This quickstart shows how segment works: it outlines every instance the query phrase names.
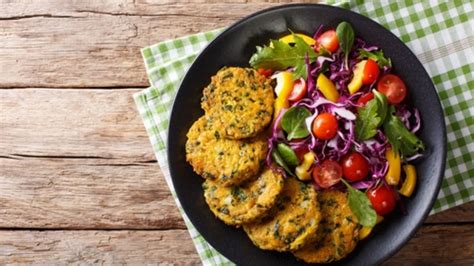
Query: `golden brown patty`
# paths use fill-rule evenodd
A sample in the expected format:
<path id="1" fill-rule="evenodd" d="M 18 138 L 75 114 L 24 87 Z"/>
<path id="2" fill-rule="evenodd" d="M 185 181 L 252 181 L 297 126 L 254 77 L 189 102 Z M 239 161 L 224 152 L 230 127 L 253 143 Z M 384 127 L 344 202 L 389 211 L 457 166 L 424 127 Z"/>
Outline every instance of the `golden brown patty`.
<path id="1" fill-rule="evenodd" d="M 283 189 L 284 182 L 283 175 L 276 173 L 269 169 L 265 169 L 257 179 L 250 180 L 243 184 L 238 186 L 225 187 L 220 185 L 215 181 L 207 179 L 203 184 L 205 199 L 211 210 L 217 217 L 229 225 L 239 225 L 254 221 L 264 215 L 269 209 L 275 205 L 277 197 Z"/>
<path id="2" fill-rule="evenodd" d="M 237 185 L 258 174 L 265 158 L 268 149 L 265 136 L 261 136 L 254 138 L 240 141 L 227 139 L 223 138 L 213 124 L 213 116 L 203 116 L 194 123 L 187 134 L 188 139 L 186 145 L 186 159 L 193 167 L 195 172 L 205 178 L 209 178 L 217 180 L 220 184 L 226 186 Z"/>
<path id="3" fill-rule="evenodd" d="M 292 177 L 286 180 L 282 193 L 277 200 L 277 204 L 270 211 L 269 215 L 259 222 L 248 224 L 244 224 L 243 228 L 255 245 L 261 249 L 283 251 L 296 250 L 314 239 L 320 219 L 319 205 L 317 199 L 317 194 L 312 186 L 298 181 Z"/>
<path id="4" fill-rule="evenodd" d="M 350 209 L 347 199 L 347 194 L 342 192 L 326 190 L 319 193 L 318 199 L 321 207 L 322 218 L 318 232 L 320 236 L 320 240 L 305 246 L 301 249 L 293 252 L 296 257 L 309 263 L 327 263 L 339 260 L 345 257 L 352 252 L 357 244 L 360 226 L 357 222 L 357 219 Z"/>
<path id="5" fill-rule="evenodd" d="M 253 137 L 264 130 L 268 125 L 272 119 L 274 100 L 274 94 L 269 79 L 268 79 L 251 68 L 223 67 L 216 75 L 211 78 L 211 83 L 203 90 L 202 107 L 208 115 L 212 113 L 217 117 L 216 125 L 227 138 L 238 139 Z"/>

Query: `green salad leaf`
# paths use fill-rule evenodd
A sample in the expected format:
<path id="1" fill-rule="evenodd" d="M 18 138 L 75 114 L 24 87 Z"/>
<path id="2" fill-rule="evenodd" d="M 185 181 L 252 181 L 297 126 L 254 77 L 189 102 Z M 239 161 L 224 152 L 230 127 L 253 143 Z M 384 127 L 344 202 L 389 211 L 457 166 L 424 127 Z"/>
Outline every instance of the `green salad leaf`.
<path id="1" fill-rule="evenodd" d="M 271 45 L 261 47 L 257 45 L 257 51 L 251 57 L 249 62 L 252 67 L 276 70 L 284 70 L 290 67 L 295 67 L 293 74 L 295 79 L 302 77 L 307 78 L 307 72 L 305 60 L 307 55 L 311 63 L 314 62 L 318 56 L 311 46 L 307 44 L 304 40 L 293 33 L 294 42 L 293 46 L 278 40 L 271 40 Z"/>
<path id="2" fill-rule="evenodd" d="M 294 175 L 291 170 L 290 170 L 288 165 L 287 165 L 285 161 L 281 156 L 277 149 L 273 149 L 272 154 L 271 154 L 273 159 L 276 163 L 278 165 L 282 167 L 289 175 L 294 176 Z"/>
<path id="3" fill-rule="evenodd" d="M 336 34 L 341 48 L 344 53 L 345 57 L 345 66 L 347 70 L 348 68 L 348 62 L 349 54 L 352 48 L 355 39 L 355 35 L 352 27 L 348 22 L 342 21 L 344 22 L 339 23 L 336 29 Z"/>
<path id="4" fill-rule="evenodd" d="M 295 152 L 287 145 L 283 143 L 278 143 L 277 145 L 277 149 L 281 157 L 285 162 L 287 165 L 292 166 L 296 166 L 300 164 L 299 160 Z"/>
<path id="5" fill-rule="evenodd" d="M 311 116 L 311 112 L 307 109 L 299 106 L 295 106 L 287 110 L 283 116 L 281 122 L 282 129 L 287 133 L 287 139 L 289 140 L 308 137 L 307 136 L 310 134 L 306 126 L 305 119 Z"/>
<path id="6" fill-rule="evenodd" d="M 400 151 L 401 158 L 408 156 L 413 155 L 420 149 L 424 150 L 425 145 L 416 135 L 409 131 L 399 117 L 395 115 L 395 107 L 391 106 L 387 115 L 387 118 L 383 124 L 383 128 L 386 136 L 394 151 Z"/>
<path id="7" fill-rule="evenodd" d="M 368 58 L 374 60 L 378 64 L 380 68 L 387 66 L 391 67 L 392 66 L 391 59 L 385 57 L 383 51 L 373 51 L 369 52 L 363 49 L 359 49 L 359 59 L 363 59 Z"/>
<path id="8" fill-rule="evenodd" d="M 348 203 L 351 210 L 355 215 L 358 219 L 358 223 L 364 226 L 371 227 L 375 226 L 377 218 L 377 215 L 371 203 L 366 194 L 358 190 L 351 187 L 345 180 L 341 179 L 346 186 L 348 190 Z"/>
<path id="9" fill-rule="evenodd" d="M 373 92 L 375 96 L 374 99 L 370 100 L 364 107 L 358 107 L 358 115 L 355 122 L 355 128 L 356 138 L 360 141 L 366 140 L 371 138 L 376 135 L 378 127 L 382 125 L 385 119 L 387 114 L 388 106 L 387 99 L 385 95 L 374 90 Z"/>

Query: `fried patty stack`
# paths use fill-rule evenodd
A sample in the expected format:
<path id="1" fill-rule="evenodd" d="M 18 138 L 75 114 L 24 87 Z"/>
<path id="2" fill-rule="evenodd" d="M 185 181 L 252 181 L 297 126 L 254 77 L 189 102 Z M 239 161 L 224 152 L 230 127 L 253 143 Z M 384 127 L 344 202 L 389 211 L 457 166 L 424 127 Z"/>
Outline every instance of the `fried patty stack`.
<path id="1" fill-rule="evenodd" d="M 201 105 L 206 113 L 194 123 L 187 134 L 188 139 L 186 145 L 186 159 L 193 166 L 194 171 L 207 180 L 203 184 L 205 199 L 213 213 L 228 225 L 239 226 L 246 223 L 253 222 L 264 216 L 275 204 L 278 196 L 283 189 L 284 180 L 282 175 L 262 168 L 268 151 L 266 130 L 272 118 L 274 101 L 273 89 L 268 79 L 253 69 L 233 67 L 223 67 L 216 75 L 211 78 L 211 83 L 204 89 Z"/>
<path id="2" fill-rule="evenodd" d="M 356 245 L 359 226 L 347 203 L 347 194 L 336 191 L 324 191 L 318 194 L 312 185 L 303 183 L 292 177 L 284 179 L 283 175 L 262 166 L 268 152 L 266 127 L 270 124 L 273 114 L 274 96 L 272 87 L 268 79 L 253 69 L 233 67 L 224 67 L 211 79 L 211 83 L 204 89 L 201 105 L 205 112 L 191 127 L 187 133 L 186 158 L 196 172 L 204 178 L 203 187 L 205 200 L 216 217 L 229 225 L 238 227 L 242 226 L 249 237 L 256 246 L 265 250 L 290 251 L 298 258 L 310 263 L 325 263 L 341 259 L 351 252 Z"/>

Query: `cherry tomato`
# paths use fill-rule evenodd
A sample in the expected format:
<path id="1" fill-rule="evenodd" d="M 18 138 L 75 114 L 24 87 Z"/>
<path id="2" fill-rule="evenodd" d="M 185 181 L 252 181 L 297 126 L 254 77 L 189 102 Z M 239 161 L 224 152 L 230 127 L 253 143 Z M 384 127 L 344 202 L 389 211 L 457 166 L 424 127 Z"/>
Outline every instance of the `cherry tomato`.
<path id="1" fill-rule="evenodd" d="M 352 182 L 357 181 L 364 179 L 367 175 L 369 171 L 369 165 L 367 161 L 360 153 L 356 152 L 352 152 L 345 155 L 342 159 L 342 167 L 344 176 L 347 180 Z"/>
<path id="2" fill-rule="evenodd" d="M 320 113 L 314 120 L 312 124 L 312 131 L 315 136 L 321 139 L 326 140 L 332 139 L 332 138 L 336 136 L 338 129 L 338 125 L 336 117 L 333 114 L 329 113 Z"/>
<path id="3" fill-rule="evenodd" d="M 382 76 L 377 85 L 377 90 L 382 93 L 387 97 L 388 103 L 393 104 L 397 104 L 403 101 L 407 93 L 407 89 L 404 83 L 398 76 L 391 74 L 387 74 Z"/>
<path id="4" fill-rule="evenodd" d="M 374 98 L 374 94 L 371 92 L 367 92 L 369 93 L 364 94 L 358 99 L 357 104 L 358 106 L 362 106 L 366 105 L 368 101 L 372 100 Z"/>
<path id="5" fill-rule="evenodd" d="M 325 160 L 322 164 L 315 167 L 312 172 L 313 178 L 318 185 L 323 188 L 328 188 L 340 182 L 342 175 L 342 169 L 340 165 L 335 161 L 329 160 Z"/>
<path id="6" fill-rule="evenodd" d="M 339 41 L 337 37 L 336 31 L 332 29 L 325 32 L 318 37 L 317 42 L 330 52 L 332 53 L 337 51 L 339 47 Z"/>
<path id="7" fill-rule="evenodd" d="M 378 77 L 380 72 L 379 68 L 377 64 L 374 60 L 370 59 L 368 59 L 366 63 L 364 68 L 363 73 L 362 83 L 365 85 L 371 84 L 376 81 Z"/>
<path id="8" fill-rule="evenodd" d="M 293 90 L 288 98 L 289 101 L 297 101 L 301 99 L 306 95 L 307 89 L 306 81 L 305 81 L 302 77 L 294 82 Z"/>
<path id="9" fill-rule="evenodd" d="M 389 213 L 394 209 L 396 205 L 396 201 L 394 192 L 390 188 L 385 185 L 381 185 L 381 186 L 368 190 L 366 193 L 374 208 L 377 214 L 383 216 Z"/>
<path id="10" fill-rule="evenodd" d="M 270 69 L 269 69 L 260 68 L 256 71 L 260 74 L 268 78 L 269 77 L 272 75 L 273 71 Z"/>

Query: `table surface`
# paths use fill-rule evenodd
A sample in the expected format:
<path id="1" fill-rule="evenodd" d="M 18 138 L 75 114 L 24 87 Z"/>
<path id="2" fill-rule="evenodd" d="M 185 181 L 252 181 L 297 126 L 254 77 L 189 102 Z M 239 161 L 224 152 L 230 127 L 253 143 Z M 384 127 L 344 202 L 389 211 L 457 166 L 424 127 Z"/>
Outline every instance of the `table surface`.
<path id="1" fill-rule="evenodd" d="M 0 165 L 0 262 L 5 263 L 128 263 L 133 264 L 156 263 L 199 264 L 200 261 L 155 159 L 144 128 L 135 108 L 132 95 L 148 86 L 140 51 L 141 47 L 164 40 L 228 25 L 242 17 L 264 8 L 280 4 L 280 1 L 262 2 L 232 0 L 227 3 L 184 3 L 180 1 L 100 1 L 37 1 L 33 3 L 0 0 Z M 437 263 L 474 264 L 474 202 L 429 217 L 413 239 L 385 264 L 432 264 Z"/>

